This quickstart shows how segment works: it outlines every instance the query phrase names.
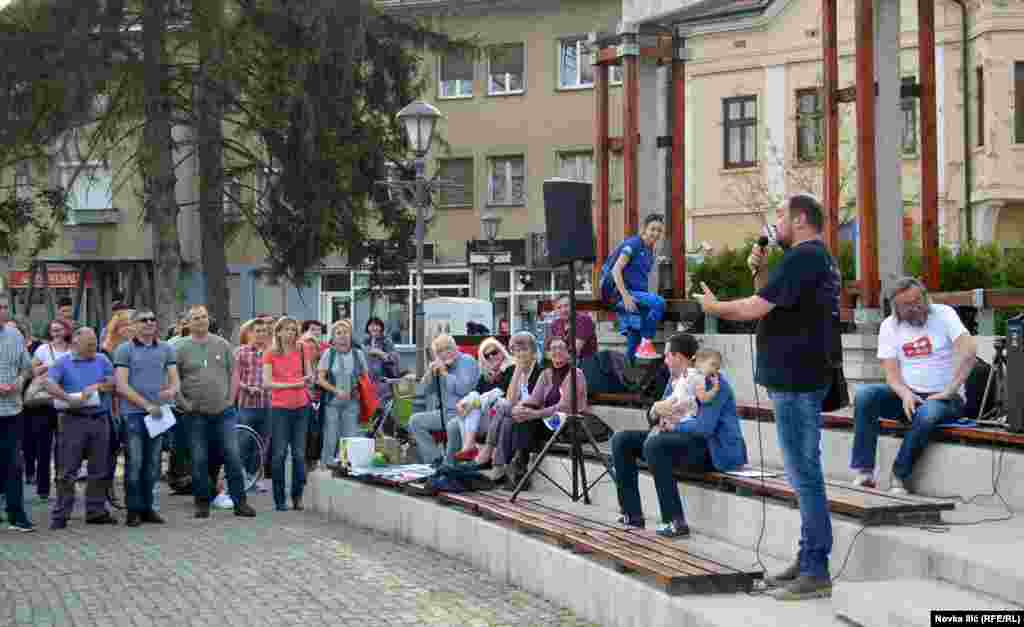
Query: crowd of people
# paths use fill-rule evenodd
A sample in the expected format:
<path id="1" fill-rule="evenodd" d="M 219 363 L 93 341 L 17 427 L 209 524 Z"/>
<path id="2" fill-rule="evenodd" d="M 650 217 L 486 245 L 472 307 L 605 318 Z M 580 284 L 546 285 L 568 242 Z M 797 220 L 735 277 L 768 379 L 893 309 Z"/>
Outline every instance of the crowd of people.
<path id="1" fill-rule="evenodd" d="M 74 322 L 70 302 L 62 301 L 43 338 L 34 337 L 28 324 L 11 320 L 9 304 L 0 299 L 0 478 L 9 528 L 24 531 L 35 530 L 24 506 L 24 486 L 34 486 L 37 500 L 50 503 L 50 529 L 65 529 L 75 508 L 77 481 L 85 480 L 85 523 L 101 525 L 119 524 L 115 509 L 125 508 L 127 526 L 164 523 L 159 504 L 164 451 L 171 451 L 166 477 L 173 493 L 193 495 L 195 518 L 208 518 L 219 501 L 240 517 L 256 516 L 247 496 L 241 459 L 254 453 L 240 450 L 237 425 L 249 425 L 268 446 L 263 463 L 266 477 L 250 489 L 273 493 L 275 510 L 302 510 L 307 465 L 336 460 L 338 439 L 360 435 L 357 382 L 364 373 L 371 377 L 381 398 L 391 394 L 385 379 L 398 375 L 398 357 L 380 319 L 372 318 L 365 327 L 365 342 L 357 346 L 349 320 L 336 321 L 324 342 L 324 325 L 315 320 L 299 321 L 287 316 L 260 316 L 241 325 L 237 347 L 219 335 L 206 307 L 197 304 L 183 314 L 163 340 L 154 311 L 116 305 L 111 319 L 100 331 Z M 123 457 L 123 501 L 114 486 L 118 461 Z M 287 456 L 292 462 L 291 485 L 285 486 Z M 322 443 L 312 450 L 306 444 L 309 436 Z"/>
<path id="2" fill-rule="evenodd" d="M 319 321 L 263 316 L 242 324 L 237 348 L 215 333 L 206 307 L 194 305 L 162 342 L 155 315 L 148 309 L 118 310 L 99 336 L 89 327 L 76 326 L 64 302 L 43 339 L 34 339 L 26 325 L 10 321 L 8 304 L 0 296 L 0 463 L 9 527 L 23 531 L 34 529 L 23 507 L 22 477 L 47 501 L 55 482 L 57 497 L 51 505 L 50 528 L 67 527 L 83 459 L 88 461 L 85 507 L 87 524 L 118 523 L 110 508 L 118 451 L 123 451 L 127 525 L 164 522 L 158 510 L 164 421 L 175 421 L 169 476 L 173 488 L 187 476 L 197 518 L 209 517 L 213 496 L 228 499 L 237 516 L 255 516 L 246 498 L 236 426 L 240 421 L 271 442 L 265 464 L 276 510 L 302 510 L 307 465 L 336 459 L 339 438 L 358 436 L 363 375 L 383 399 L 391 393 L 388 380 L 399 376 L 398 356 L 381 320 L 372 317 L 363 329 L 365 340 L 357 345 L 350 320 L 340 320 L 327 329 Z M 786 251 L 780 263 L 768 272 L 763 244 L 754 247 L 748 260 L 757 292 L 748 298 L 720 302 L 705 284 L 695 296 L 706 313 L 730 320 L 758 320 L 755 381 L 769 390 L 787 479 L 796 493 L 802 521 L 797 557 L 789 567 L 767 579 L 782 600 L 829 596 L 832 533 L 820 453 L 821 407 L 835 387 L 834 373 L 842 358 L 838 302 L 840 279 L 837 264 L 822 242 L 823 209 L 813 197 L 797 194 L 778 209 L 776 242 Z M 420 463 L 473 462 L 506 488 L 522 485 L 532 457 L 550 437 L 560 416 L 589 412 L 587 375 L 572 365 L 594 359 L 598 345 L 592 318 L 571 314 L 564 298 L 542 348 L 533 334 L 523 331 L 480 341 L 474 357 L 460 350 L 451 334 L 433 338 L 430 362 L 420 382 L 438 403 L 412 415 L 408 427 Z M 893 311 L 880 328 L 878 355 L 886 375 L 885 383 L 863 387 L 856 396 L 854 444 L 851 459 L 855 486 L 874 487 L 879 418 L 901 417 L 911 425 L 893 465 L 892 491 L 906 494 L 913 470 L 937 425 L 964 412 L 964 384 L 975 365 L 977 345 L 951 308 L 930 303 L 925 286 L 915 278 L 898 279 L 888 296 Z M 674 539 L 691 535 L 673 471 L 681 467 L 698 472 L 738 470 L 748 462 L 733 389 L 721 370 L 723 355 L 700 347 L 695 337 L 681 332 L 668 338 L 662 360 L 670 376 L 662 397 L 648 412 L 649 429 L 615 432 L 610 448 L 623 525 L 645 526 L 638 484 L 638 460 L 645 459 L 654 479 L 661 517 L 657 534 Z M 605 261 L 602 294 L 618 313 L 629 359 L 660 359 L 650 341 L 664 312 L 664 300 L 646 291 L 656 243 L 665 229 L 662 217 L 652 216 Z M 217 495 L 221 465 L 226 475 L 226 494 Z M 289 448 L 292 466 L 291 485 L 284 485 Z M 320 438 L 313 452 L 306 451 L 309 434 Z M 51 452 L 55 453 L 56 476 L 51 478 Z"/>

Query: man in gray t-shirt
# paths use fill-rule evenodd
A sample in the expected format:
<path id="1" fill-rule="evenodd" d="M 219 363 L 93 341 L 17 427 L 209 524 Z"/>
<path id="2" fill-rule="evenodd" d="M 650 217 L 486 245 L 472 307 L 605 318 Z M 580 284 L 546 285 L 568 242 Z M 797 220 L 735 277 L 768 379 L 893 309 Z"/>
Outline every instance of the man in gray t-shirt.
<path id="1" fill-rule="evenodd" d="M 239 418 L 232 404 L 237 395 L 238 380 L 233 376 L 234 360 L 231 348 L 226 340 L 209 332 L 210 320 L 205 306 L 198 305 L 191 308 L 189 314 L 189 336 L 175 345 L 176 359 L 182 382 L 181 386 L 192 460 L 192 487 L 196 505 L 195 518 L 209 518 L 212 487 L 209 472 L 210 446 L 222 450 L 229 494 L 234 502 L 235 516 L 253 517 L 256 513 L 247 502 L 236 430 Z"/>
<path id="2" fill-rule="evenodd" d="M 177 395 L 179 384 L 174 350 L 166 343 L 158 340 L 157 316 L 150 310 L 137 310 L 133 316 L 133 321 L 140 326 L 137 337 L 118 346 L 114 353 L 115 375 L 118 393 L 122 399 L 122 411 L 126 452 L 125 486 L 128 514 L 126 524 L 132 528 L 142 523 L 164 523 L 163 519 L 154 509 L 153 489 L 159 477 L 161 455 L 164 433 L 151 438 L 146 425 L 146 418 L 162 420 L 162 406 L 171 403 Z"/>

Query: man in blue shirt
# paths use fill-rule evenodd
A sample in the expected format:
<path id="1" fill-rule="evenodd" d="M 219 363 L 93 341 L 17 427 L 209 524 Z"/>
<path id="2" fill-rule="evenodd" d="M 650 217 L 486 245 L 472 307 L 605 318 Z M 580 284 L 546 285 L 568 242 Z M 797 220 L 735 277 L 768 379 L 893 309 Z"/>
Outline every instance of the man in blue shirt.
<path id="1" fill-rule="evenodd" d="M 717 375 L 718 391 L 714 399 L 700 408 L 694 420 L 669 424 L 669 416 L 661 416 L 652 407 L 650 421 L 663 424 L 663 432 L 648 437 L 648 431 L 634 430 L 616 432 L 612 440 L 612 453 L 619 501 L 623 514 L 623 522 L 629 526 L 644 527 L 644 520 L 639 493 L 637 459 L 642 456 L 653 473 L 663 524 L 657 530 L 658 535 L 670 538 L 690 536 L 673 470 L 677 464 L 689 471 L 698 472 L 735 470 L 747 464 L 747 453 L 740 426 L 732 388 L 725 379 Z M 672 375 L 662 398 L 671 397 L 674 382 L 685 376 L 698 347 L 697 340 L 692 335 L 680 333 L 668 338 L 664 360 Z M 678 408 L 672 407 L 672 415 L 678 414 Z"/>
<path id="2" fill-rule="evenodd" d="M 760 246 L 755 246 L 748 261 L 758 292 L 753 296 L 728 302 L 718 301 L 708 287 L 702 284 L 703 293 L 695 295 L 706 313 L 730 320 L 760 320 L 757 331 L 756 382 L 766 387 L 774 406 L 775 422 L 786 474 L 797 495 L 802 524 L 797 560 L 788 568 L 765 581 L 780 588 L 774 593 L 777 600 L 796 600 L 831 596 L 831 586 L 828 559 L 834 542 L 821 462 L 820 440 L 822 403 L 830 390 L 833 367 L 842 360 L 841 345 L 838 341 L 840 276 L 837 265 L 821 239 L 824 220 L 822 206 L 811 195 L 799 194 L 790 197 L 777 211 L 777 241 L 787 253 L 770 273 L 762 271 L 765 255 Z"/>
<path id="3" fill-rule="evenodd" d="M 165 523 L 164 519 L 154 511 L 153 490 L 159 477 L 163 434 L 150 438 L 145 422 L 147 414 L 155 419 L 162 417 L 162 406 L 171 403 L 176 396 L 179 386 L 174 349 L 159 339 L 156 315 L 151 310 L 138 310 L 133 316 L 133 321 L 140 326 L 137 337 L 118 346 L 114 353 L 117 391 L 123 400 L 122 409 L 127 456 L 125 478 L 128 515 L 126 521 L 126 526 L 135 527 L 142 523 Z"/>
<path id="4" fill-rule="evenodd" d="M 73 352 L 61 358 L 49 369 L 47 387 L 54 399 L 65 402 L 68 408 L 59 411 L 59 443 L 57 457 L 59 471 L 57 498 L 51 512 L 51 529 L 64 529 L 74 508 L 75 498 L 75 481 L 83 459 L 88 459 L 88 476 L 86 492 L 86 522 L 90 524 L 116 524 L 117 520 L 107 511 L 105 504 L 110 481 L 104 478 L 109 464 L 110 394 L 114 387 L 114 369 L 107 357 L 96 352 L 98 338 L 90 327 L 80 327 L 73 335 Z M 95 402 L 101 395 L 106 398 Z"/>
<path id="5" fill-rule="evenodd" d="M 648 277 L 655 264 L 655 247 L 665 230 L 663 215 L 653 214 L 646 218 L 640 235 L 627 238 L 606 260 L 602 273 L 601 287 L 604 300 L 614 303 L 618 316 L 621 333 L 627 337 L 626 359 L 632 363 L 635 358 L 650 360 L 659 358 L 652 341 L 656 334 L 665 310 L 665 300 L 656 294 L 649 292 Z"/>

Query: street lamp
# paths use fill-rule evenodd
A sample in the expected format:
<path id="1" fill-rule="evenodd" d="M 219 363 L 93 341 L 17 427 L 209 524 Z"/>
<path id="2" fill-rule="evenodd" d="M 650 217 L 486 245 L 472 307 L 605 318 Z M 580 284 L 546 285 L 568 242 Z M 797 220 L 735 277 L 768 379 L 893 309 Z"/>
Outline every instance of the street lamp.
<path id="1" fill-rule="evenodd" d="M 492 304 L 492 333 L 497 334 L 497 322 L 495 296 L 495 275 L 494 266 L 495 256 L 504 252 L 497 247 L 496 241 L 501 219 L 494 211 L 489 211 L 482 215 L 481 219 L 483 234 L 488 243 L 485 253 L 488 257 L 489 283 L 490 300 Z"/>
<path id="2" fill-rule="evenodd" d="M 413 188 L 416 208 L 416 259 L 417 281 L 415 315 L 415 329 L 417 353 L 416 362 L 417 378 L 422 378 L 425 368 L 425 348 L 424 344 L 425 326 L 423 299 L 424 248 L 426 213 L 431 187 L 425 176 L 425 157 L 431 146 L 433 135 L 438 121 L 442 116 L 441 112 L 431 104 L 421 101 L 415 101 L 402 109 L 396 116 L 405 132 L 409 147 L 415 153 L 415 180 Z"/>

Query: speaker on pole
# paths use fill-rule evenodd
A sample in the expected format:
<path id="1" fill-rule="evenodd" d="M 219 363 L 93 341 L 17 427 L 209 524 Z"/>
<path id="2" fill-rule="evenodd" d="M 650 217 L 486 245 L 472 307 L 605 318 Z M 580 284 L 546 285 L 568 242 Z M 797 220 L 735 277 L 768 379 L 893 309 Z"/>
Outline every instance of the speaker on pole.
<path id="1" fill-rule="evenodd" d="M 550 265 L 556 267 L 568 264 L 573 261 L 592 262 L 596 260 L 596 251 L 592 212 L 592 184 L 564 179 L 550 179 L 543 182 L 543 188 L 545 207 L 547 244 Z"/>

